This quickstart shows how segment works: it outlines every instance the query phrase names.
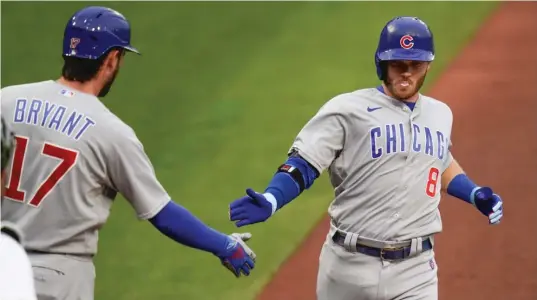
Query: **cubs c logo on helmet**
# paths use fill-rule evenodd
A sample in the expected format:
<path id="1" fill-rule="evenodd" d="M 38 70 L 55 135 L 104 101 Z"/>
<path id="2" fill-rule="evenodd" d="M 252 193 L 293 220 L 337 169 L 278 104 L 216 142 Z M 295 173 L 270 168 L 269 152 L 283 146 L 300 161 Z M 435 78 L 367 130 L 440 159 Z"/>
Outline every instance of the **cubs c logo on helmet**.
<path id="1" fill-rule="evenodd" d="M 414 45 L 413 41 L 413 37 L 409 35 L 405 35 L 401 37 L 400 42 L 400 46 L 404 49 L 411 49 Z"/>

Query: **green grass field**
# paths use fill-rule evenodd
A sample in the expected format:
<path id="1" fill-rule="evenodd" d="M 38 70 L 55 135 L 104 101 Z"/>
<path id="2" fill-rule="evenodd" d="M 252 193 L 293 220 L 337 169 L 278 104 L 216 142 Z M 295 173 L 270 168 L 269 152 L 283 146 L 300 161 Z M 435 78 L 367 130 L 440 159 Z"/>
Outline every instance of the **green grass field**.
<path id="1" fill-rule="evenodd" d="M 119 10 L 132 22 L 133 44 L 143 52 L 142 56 L 128 55 L 120 75 L 105 102 L 119 116 L 136 130 L 154 164 L 159 178 L 173 198 L 213 227 L 228 232 L 236 230 L 227 215 L 227 204 L 243 194 L 246 187 L 262 190 L 270 179 L 275 169 L 285 158 L 286 152 L 297 132 L 325 101 L 340 93 L 377 84 L 373 56 L 380 30 L 387 20 L 396 15 L 416 15 L 428 22 L 436 36 L 437 59 L 426 83 L 431 83 L 470 38 L 475 30 L 497 4 L 488 2 L 336 2 L 144 2 L 107 2 L 102 4 Z M 210 255 L 181 246 L 164 237 L 147 223 L 137 221 L 131 208 L 119 197 L 114 206 L 111 218 L 101 233 L 97 267 L 96 300 L 177 299 L 252 299 L 326 211 L 332 193 L 325 175 L 309 191 L 266 223 L 248 228 L 255 236 L 251 243 L 258 255 L 258 264 L 252 277 L 236 280 Z M 84 2 L 3 2 L 1 16 L 1 86 L 56 78 L 60 75 L 63 28 L 72 12 L 84 6 Z"/>

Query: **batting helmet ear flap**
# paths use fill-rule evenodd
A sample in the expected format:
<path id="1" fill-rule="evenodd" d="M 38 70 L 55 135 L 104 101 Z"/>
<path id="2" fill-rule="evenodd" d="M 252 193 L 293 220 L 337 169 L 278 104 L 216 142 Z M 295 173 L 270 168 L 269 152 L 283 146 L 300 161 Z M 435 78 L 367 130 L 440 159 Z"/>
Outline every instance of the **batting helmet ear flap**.
<path id="1" fill-rule="evenodd" d="M 379 75 L 380 80 L 381 80 L 387 84 L 388 83 L 387 81 L 388 65 L 387 61 L 380 61 L 379 63 L 380 73 L 380 77 Z"/>

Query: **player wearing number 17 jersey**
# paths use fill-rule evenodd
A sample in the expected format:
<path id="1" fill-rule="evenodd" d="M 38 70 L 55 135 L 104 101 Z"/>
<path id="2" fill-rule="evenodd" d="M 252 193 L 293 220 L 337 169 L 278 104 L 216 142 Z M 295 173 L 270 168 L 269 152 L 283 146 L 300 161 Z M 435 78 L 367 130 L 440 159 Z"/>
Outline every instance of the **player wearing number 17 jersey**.
<path id="1" fill-rule="evenodd" d="M 140 219 L 147 220 L 164 234 L 182 244 L 212 253 L 236 276 L 247 275 L 254 266 L 255 255 L 243 241 L 249 239 L 249 234 L 223 234 L 207 226 L 181 206 L 172 201 L 157 179 L 151 163 L 134 131 L 111 112 L 97 97 L 104 97 L 108 92 L 117 74 L 126 52 L 139 52 L 130 43 L 130 25 L 120 13 L 104 7 L 87 7 L 77 12 L 69 19 L 64 36 L 64 64 L 61 79 L 5 87 L 1 90 L 1 113 L 16 134 L 16 145 L 8 173 L 6 193 L 2 201 L 2 219 L 14 223 L 23 233 L 35 276 L 35 284 L 39 299 L 92 299 L 95 273 L 92 257 L 97 253 L 98 232 L 109 216 L 109 210 L 117 193 L 121 193 L 132 206 Z"/>

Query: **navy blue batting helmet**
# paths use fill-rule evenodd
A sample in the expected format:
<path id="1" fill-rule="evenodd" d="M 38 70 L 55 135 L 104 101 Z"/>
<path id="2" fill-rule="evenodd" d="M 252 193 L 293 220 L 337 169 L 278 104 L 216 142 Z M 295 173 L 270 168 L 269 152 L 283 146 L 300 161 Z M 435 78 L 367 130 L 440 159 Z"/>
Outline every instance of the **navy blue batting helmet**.
<path id="1" fill-rule="evenodd" d="M 426 23 L 415 17 L 403 17 L 397 17 L 391 20 L 386 24 L 381 33 L 377 49 L 375 55 L 375 63 L 379 79 L 383 79 L 382 69 L 380 65 L 381 61 L 400 60 L 423 61 L 430 62 L 434 60 L 435 54 L 433 36 L 432 32 Z"/>
<path id="2" fill-rule="evenodd" d="M 131 45 L 131 29 L 128 20 L 120 13 L 110 8 L 95 6 L 90 6 L 77 11 L 69 20 L 64 31 L 63 50 L 63 55 L 66 56 L 88 59 L 97 59 L 113 47 L 119 47 L 132 52 L 139 54 L 139 51 Z"/>

